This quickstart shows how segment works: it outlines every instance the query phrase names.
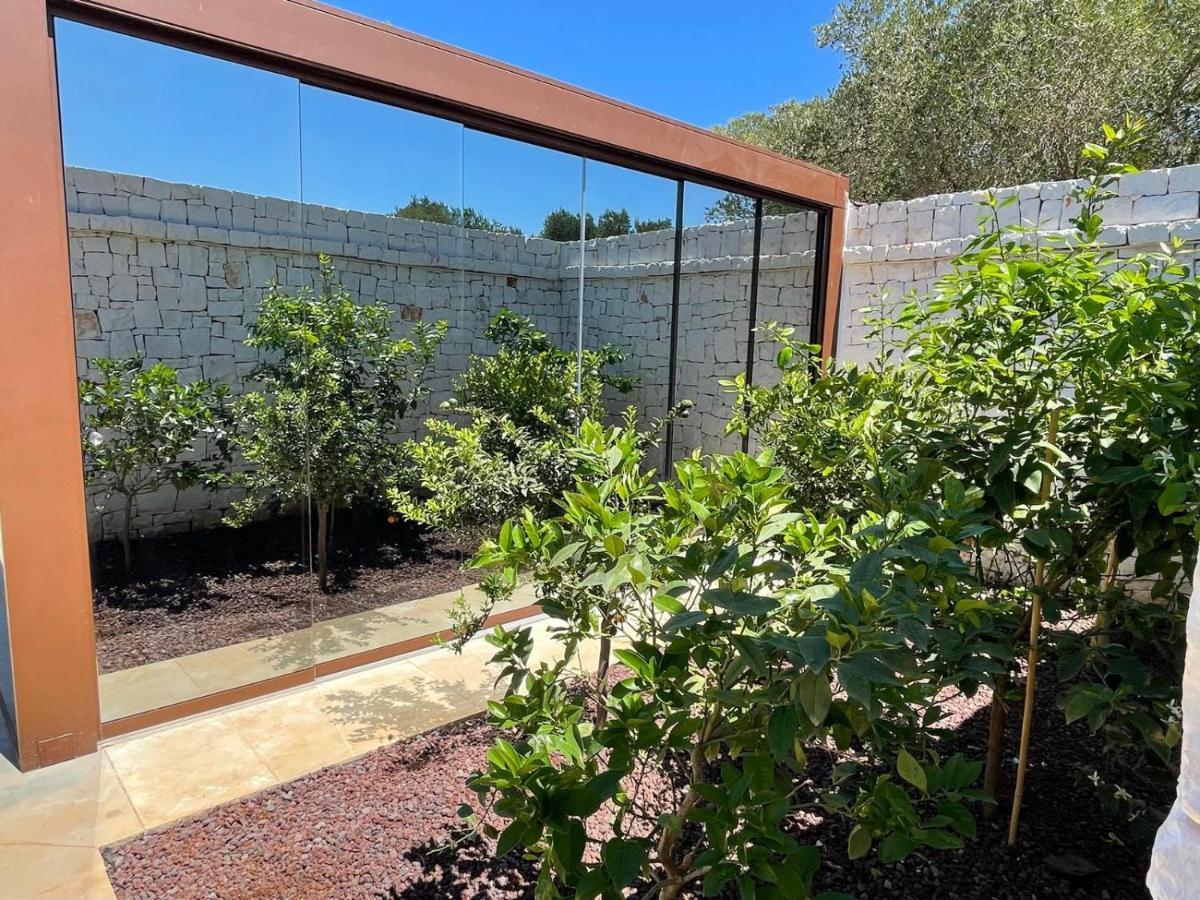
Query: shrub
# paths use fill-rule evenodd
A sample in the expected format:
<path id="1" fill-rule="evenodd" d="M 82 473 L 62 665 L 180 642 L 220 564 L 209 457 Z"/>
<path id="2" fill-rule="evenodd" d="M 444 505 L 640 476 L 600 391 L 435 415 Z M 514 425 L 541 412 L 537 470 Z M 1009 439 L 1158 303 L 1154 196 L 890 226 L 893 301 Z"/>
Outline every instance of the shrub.
<path id="1" fill-rule="evenodd" d="M 230 460 L 228 441 L 229 418 L 226 407 L 228 388 L 204 380 L 182 385 L 175 370 L 159 362 L 146 368 L 141 357 L 125 359 L 96 359 L 100 379 L 81 379 L 78 392 L 84 408 L 82 423 L 85 476 L 89 484 L 98 484 L 123 498 L 122 548 L 125 572 L 132 568 L 131 530 L 137 499 L 169 483 L 179 490 L 198 484 L 214 489 L 224 481 L 224 464 Z"/>
<path id="2" fill-rule="evenodd" d="M 618 898 L 634 883 L 642 896 L 675 897 L 694 881 L 710 896 L 728 884 L 745 896 L 807 898 L 820 853 L 787 830 L 788 814 L 809 803 L 854 820 L 850 856 L 860 858 L 876 846 L 883 862 L 899 859 L 919 848 L 956 848 L 975 828 L 966 804 L 981 766 L 931 752 L 939 692 L 950 685 L 968 687 L 997 665 L 998 646 L 988 640 L 993 605 L 972 581 L 960 553 L 978 525 L 978 494 L 951 488 L 939 504 L 923 499 L 930 481 L 946 476 L 932 464 L 907 472 L 892 470 L 880 484 L 887 513 L 821 521 L 800 511 L 787 496 L 784 471 L 764 456 L 693 457 L 678 464 L 676 479 L 662 484 L 649 472 L 631 430 L 583 423 L 575 488 L 561 500 L 561 514 L 547 520 L 527 511 L 482 548 L 476 562 L 494 572 L 486 587 L 493 602 L 507 595 L 521 572 L 528 572 L 543 608 L 555 621 L 563 661 L 529 669 L 530 632 L 499 629 L 490 637 L 510 684 L 503 699 L 489 705 L 492 721 L 508 733 L 488 754 L 486 768 L 470 782 L 488 815 L 474 820 L 497 839 L 500 855 L 520 845 L 541 864 L 538 897 Z M 589 637 L 600 639 L 600 664 L 578 694 L 567 687 L 568 662 Z M 862 763 L 838 767 L 832 779 L 818 779 L 807 758 L 830 744 L 860 750 Z M 614 682 L 607 672 L 609 653 L 625 668 Z M 669 780 L 646 793 L 641 787 L 655 777 Z"/>
<path id="3" fill-rule="evenodd" d="M 585 351 L 582 391 L 577 390 L 577 355 L 559 349 L 527 319 L 504 309 L 495 315 L 484 334 L 497 348 L 493 356 L 475 357 L 455 382 L 455 396 L 445 407 L 469 416 L 467 425 L 429 419 L 427 437 L 407 445 L 417 484 L 412 486 L 398 479 L 389 494 L 394 509 L 412 520 L 477 540 L 528 505 L 541 512 L 570 484 L 574 466 L 568 452 L 580 414 L 602 414 L 605 387 L 624 393 L 632 387 L 632 379 L 610 374 L 607 369 L 624 361 L 624 355 L 611 346 Z"/>
<path id="4" fill-rule="evenodd" d="M 830 365 L 813 381 L 810 349 L 785 342 L 781 357 L 785 373 L 779 388 L 742 391 L 751 411 L 743 422 L 758 428 L 802 486 L 831 473 L 862 497 L 874 475 L 868 462 L 881 444 L 904 449 L 910 460 L 933 459 L 980 496 L 984 523 L 970 544 L 976 572 L 1022 598 L 1023 622 L 1010 624 L 1009 643 L 1014 647 L 1029 635 L 1035 660 L 1039 620 L 1100 614 L 1093 628 L 1054 638 L 1064 645 L 1059 669 L 1064 678 L 1084 678 L 1059 698 L 1069 720 L 1085 718 L 1109 737 L 1142 744 L 1158 761 L 1171 763 L 1179 736 L 1174 717 L 1182 662 L 1181 626 L 1187 599 L 1178 592 L 1180 577 L 1194 565 L 1200 451 L 1199 286 L 1177 243 L 1124 259 L 1104 247 L 1102 210 L 1116 178 L 1132 169 L 1113 160 L 1138 140 L 1140 125 L 1131 122 L 1083 151 L 1090 175 L 1076 193 L 1079 212 L 1070 235 L 1032 237 L 1028 228 L 999 226 L 1002 202 L 990 198 L 990 227 L 973 239 L 928 299 L 914 298 L 895 316 L 879 323 L 881 333 L 897 335 L 889 354 L 868 369 Z M 1120 564 L 1132 556 L 1137 574 L 1154 578 L 1160 606 L 1138 607 L 1115 578 Z M 1008 672 L 997 677 L 988 787 L 995 791 L 1004 729 L 1003 704 Z"/>
<path id="5" fill-rule="evenodd" d="M 328 589 L 328 519 L 333 507 L 382 494 L 383 485 L 401 465 L 403 444 L 395 439 L 398 423 L 427 393 L 426 375 L 449 326 L 443 321 L 431 327 L 419 322 L 407 337 L 395 338 L 391 332 L 391 308 L 383 301 L 359 305 L 337 281 L 330 258 L 320 256 L 320 289 L 290 293 L 277 283 L 263 296 L 247 345 L 269 354 L 253 375 L 262 388 L 245 395 L 238 405 L 241 450 L 252 468 L 243 479 L 249 496 L 237 504 L 235 521 L 242 521 L 267 504 L 316 503 L 318 574 L 321 590 Z"/>

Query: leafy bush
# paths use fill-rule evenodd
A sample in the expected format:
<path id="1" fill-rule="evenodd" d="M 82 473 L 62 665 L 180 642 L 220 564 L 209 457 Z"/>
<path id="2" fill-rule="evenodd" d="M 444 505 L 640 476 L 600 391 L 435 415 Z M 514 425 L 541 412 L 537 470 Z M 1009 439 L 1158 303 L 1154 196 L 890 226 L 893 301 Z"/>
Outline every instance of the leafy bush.
<path id="1" fill-rule="evenodd" d="M 813 803 L 855 820 L 849 851 L 857 859 L 875 847 L 886 862 L 923 848 L 956 848 L 975 828 L 968 806 L 980 768 L 958 756 L 942 761 L 931 749 L 939 692 L 951 685 L 969 686 L 998 665 L 1003 648 L 988 640 L 993 605 L 973 582 L 960 554 L 978 526 L 978 494 L 951 488 L 942 503 L 909 501 L 946 475 L 931 464 L 909 473 L 893 469 L 879 485 L 887 513 L 823 521 L 799 511 L 786 494 L 784 469 L 747 455 L 683 460 L 673 481 L 661 484 L 646 468 L 634 432 L 583 423 L 575 488 L 561 500 L 561 514 L 547 520 L 527 511 L 481 549 L 476 562 L 494 572 L 486 585 L 495 603 L 528 571 L 543 609 L 556 621 L 562 661 L 529 669 L 529 629 L 490 635 L 510 685 L 503 700 L 490 704 L 491 720 L 506 731 L 471 784 L 490 816 L 506 820 L 502 830 L 475 819 L 498 839 L 498 854 L 520 845 L 541 864 L 538 897 L 618 898 L 633 883 L 645 896 L 675 897 L 694 881 L 708 894 L 735 883 L 743 896 L 807 898 L 820 853 L 787 830 L 788 814 Z M 808 757 L 831 745 L 859 750 L 863 762 L 839 766 L 831 780 L 812 783 Z M 590 637 L 601 641 L 598 669 L 577 694 L 567 687 L 568 662 Z M 610 653 L 625 669 L 614 683 L 607 671 Z M 642 785 L 665 774 L 670 780 L 645 793 Z"/>
<path id="2" fill-rule="evenodd" d="M 1063 677 L 1084 679 L 1061 698 L 1069 720 L 1085 717 L 1095 727 L 1140 743 L 1160 762 L 1171 762 L 1179 735 L 1170 722 L 1179 692 L 1185 599 L 1177 588 L 1195 560 L 1200 421 L 1199 284 L 1182 260 L 1179 243 L 1125 259 L 1104 247 L 1102 210 L 1116 178 L 1132 169 L 1111 159 L 1139 141 L 1140 125 L 1131 122 L 1121 129 L 1107 129 L 1104 144 L 1084 148 L 1089 177 L 1076 194 L 1079 212 L 1070 235 L 1032 237 L 1026 228 L 999 226 L 1001 204 L 991 199 L 991 226 L 972 241 L 928 300 L 915 298 L 894 317 L 879 323 L 882 334 L 900 334 L 889 355 L 866 369 L 833 364 L 813 380 L 810 349 L 786 342 L 780 357 L 785 373 L 779 388 L 742 391 L 752 410 L 743 422 L 758 428 L 802 488 L 826 476 L 851 488 L 850 506 L 860 505 L 875 475 L 870 461 L 883 445 L 911 460 L 933 459 L 980 496 L 983 526 L 970 544 L 976 572 L 1020 597 L 1025 620 L 1006 637 L 1014 648 L 1029 632 L 1036 648 L 1039 619 L 1099 615 L 1093 628 L 1055 638 L 1064 645 Z M 1119 564 L 1133 557 L 1136 574 L 1154 579 L 1158 606 L 1142 609 L 1115 579 Z M 1003 736 L 1003 699 L 1009 673 L 998 673 L 990 784 L 994 788 Z M 835 505 L 816 485 L 817 500 Z"/>
<path id="3" fill-rule="evenodd" d="M 431 327 L 419 322 L 407 337 L 395 338 L 391 331 L 391 308 L 383 301 L 359 305 L 337 281 L 330 258 L 320 256 L 320 290 L 290 293 L 277 283 L 263 296 L 247 345 L 269 354 L 253 375 L 262 388 L 245 395 L 238 404 L 241 451 L 252 467 L 243 480 L 249 495 L 237 505 L 236 521 L 242 521 L 267 504 L 316 504 L 318 575 L 322 591 L 328 588 L 328 519 L 333 507 L 378 495 L 402 462 L 403 444 L 394 439 L 400 419 L 427 394 L 426 375 L 449 326 L 443 321 Z"/>
<path id="4" fill-rule="evenodd" d="M 179 490 L 198 484 L 210 489 L 218 487 L 224 479 L 224 464 L 229 461 L 229 417 L 226 407 L 228 388 L 204 380 L 182 385 L 175 370 L 159 362 L 146 368 L 141 356 L 127 359 L 96 359 L 100 379 L 80 379 L 78 392 L 84 408 L 82 423 L 85 476 L 89 484 L 97 484 L 123 498 L 123 526 L 121 536 L 125 571 L 132 568 L 131 529 L 138 497 L 170 484 Z"/>
<path id="5" fill-rule="evenodd" d="M 528 505 L 541 512 L 570 484 L 574 466 L 568 452 L 580 414 L 602 414 L 605 387 L 624 393 L 632 388 L 633 380 L 607 371 L 624 360 L 624 354 L 610 346 L 585 352 L 581 393 L 577 388 L 577 359 L 574 353 L 558 349 L 531 321 L 506 309 L 496 313 L 484 334 L 497 348 L 494 356 L 474 357 L 467 370 L 455 380 L 455 396 L 444 408 L 470 416 L 468 425 L 429 419 L 425 439 L 407 444 L 418 484 L 397 483 L 389 493 L 393 508 L 412 520 L 477 540 Z"/>

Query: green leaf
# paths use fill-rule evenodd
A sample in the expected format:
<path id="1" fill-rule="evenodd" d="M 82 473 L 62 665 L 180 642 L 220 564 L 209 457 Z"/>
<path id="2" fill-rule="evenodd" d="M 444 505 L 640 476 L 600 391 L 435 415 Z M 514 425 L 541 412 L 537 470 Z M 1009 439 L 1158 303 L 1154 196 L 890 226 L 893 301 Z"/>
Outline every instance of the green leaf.
<path id="1" fill-rule="evenodd" d="M 496 856 L 502 857 L 518 845 L 527 828 L 527 824 L 520 820 L 515 820 L 506 827 L 497 840 Z"/>
<path id="2" fill-rule="evenodd" d="M 906 835 L 901 833 L 895 833 L 890 835 L 882 841 L 879 851 L 880 860 L 885 863 L 891 863 L 899 861 L 908 856 L 917 846 L 916 842 Z"/>
<path id="3" fill-rule="evenodd" d="M 850 833 L 848 841 L 848 855 L 851 860 L 862 858 L 869 852 L 872 845 L 872 838 L 869 830 L 861 824 L 857 824 Z"/>
<path id="4" fill-rule="evenodd" d="M 897 769 L 901 777 L 923 793 L 927 791 L 927 779 L 924 771 L 920 764 L 907 750 L 902 748 L 899 752 L 897 760 Z"/>
<path id="5" fill-rule="evenodd" d="M 620 839 L 609 840 L 602 849 L 602 861 L 614 885 L 620 887 L 630 884 L 636 877 L 640 871 L 645 852 L 642 844 L 636 841 Z"/>
<path id="6" fill-rule="evenodd" d="M 824 671 L 816 672 L 807 669 L 798 677 L 798 696 L 802 706 L 814 725 L 819 726 L 823 724 L 831 706 L 832 700 L 832 694 L 830 682 Z"/>
<path id="7" fill-rule="evenodd" d="M 1157 504 L 1160 513 L 1165 516 L 1171 515 L 1183 508 L 1190 492 L 1189 485 L 1179 482 L 1171 482 L 1163 489 L 1158 498 Z"/>
<path id="8" fill-rule="evenodd" d="M 772 755 L 778 760 L 789 759 L 793 757 L 793 747 L 798 725 L 794 709 L 790 706 L 779 706 L 772 713 L 768 722 L 768 740 Z"/>

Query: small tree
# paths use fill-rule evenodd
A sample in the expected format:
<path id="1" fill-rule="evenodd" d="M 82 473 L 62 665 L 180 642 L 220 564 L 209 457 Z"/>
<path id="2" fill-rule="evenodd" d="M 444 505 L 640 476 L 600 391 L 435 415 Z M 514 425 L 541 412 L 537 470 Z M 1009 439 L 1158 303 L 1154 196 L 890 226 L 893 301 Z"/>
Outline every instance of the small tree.
<path id="1" fill-rule="evenodd" d="M 290 293 L 276 283 L 263 296 L 247 345 L 266 352 L 268 359 L 257 368 L 254 376 L 262 388 L 247 394 L 238 405 L 241 450 L 252 468 L 243 479 L 249 497 L 237 504 L 236 522 L 243 521 L 266 504 L 314 502 L 316 506 L 318 573 L 321 590 L 328 590 L 328 523 L 334 507 L 381 494 L 383 485 L 401 465 L 402 444 L 395 438 L 400 419 L 427 394 L 426 375 L 449 326 L 443 321 L 431 327 L 419 322 L 408 337 L 394 338 L 391 332 L 392 309 L 383 301 L 359 305 L 337 281 L 330 258 L 320 256 L 320 289 Z"/>
<path id="2" fill-rule="evenodd" d="M 494 355 L 473 357 L 468 367 L 455 381 L 455 397 L 443 407 L 471 417 L 465 426 L 444 420 L 428 420 L 426 438 L 408 443 L 407 451 L 418 485 L 407 484 L 398 477 L 388 493 L 394 509 L 409 519 L 477 541 L 527 506 L 544 513 L 571 483 L 576 464 L 569 452 L 580 415 L 602 416 L 605 387 L 625 394 L 635 381 L 608 371 L 625 360 L 622 353 L 609 345 L 585 352 L 581 394 L 577 386 L 577 354 L 559 349 L 528 319 L 503 308 L 493 318 L 483 335 L 497 346 Z"/>
<path id="3" fill-rule="evenodd" d="M 966 689 L 996 662 L 988 635 L 993 607 L 972 580 L 960 554 L 978 521 L 978 496 L 949 486 L 942 504 L 924 501 L 932 480 L 958 484 L 932 462 L 904 472 L 887 467 L 877 495 L 884 512 L 853 521 L 806 517 L 787 497 L 783 469 L 745 455 L 684 460 L 665 485 L 643 471 L 640 447 L 629 431 L 584 423 L 579 451 L 585 464 L 558 517 L 543 519 L 529 513 L 506 524 L 476 561 L 494 572 L 488 591 L 502 598 L 524 571 L 531 575 L 564 661 L 530 670 L 530 630 L 497 630 L 490 638 L 510 685 L 502 701 L 490 705 L 493 722 L 506 731 L 471 784 L 484 806 L 480 815 L 463 811 L 496 840 L 498 855 L 520 846 L 540 864 L 538 897 L 621 898 L 633 886 L 640 896 L 675 898 L 694 883 L 709 897 L 734 884 L 742 897 L 807 898 L 820 853 L 786 828 L 788 815 L 809 804 L 854 821 L 848 853 L 858 859 L 877 845 L 881 862 L 898 860 L 920 848 L 956 848 L 975 828 L 966 804 L 981 767 L 956 756 L 941 761 L 932 751 L 940 692 L 954 684 Z M 599 667 L 576 694 L 563 682 L 581 642 L 594 636 L 603 642 Z M 854 743 L 861 762 L 839 766 L 829 780 L 809 769 L 807 750 Z M 669 773 L 670 784 L 641 793 L 649 773 Z M 608 649 L 627 670 L 610 684 Z"/>
<path id="4" fill-rule="evenodd" d="M 1015 652 L 1028 642 L 1027 710 L 1031 714 L 1042 617 L 1095 616 L 1093 628 L 1052 638 L 1064 646 L 1059 669 L 1063 681 L 1079 678 L 1059 699 L 1069 722 L 1082 717 L 1112 740 L 1145 748 L 1152 760 L 1170 765 L 1180 736 L 1171 710 L 1179 693 L 1183 597 L 1178 582 L 1195 558 L 1200 438 L 1200 337 L 1200 286 L 1178 243 L 1123 259 L 1102 243 L 1102 211 L 1117 177 L 1133 170 L 1116 159 L 1139 140 L 1140 125 L 1130 122 L 1083 151 L 1089 177 L 1076 193 L 1079 212 L 1068 235 L 1034 235 L 1027 227 L 1000 227 L 1000 203 L 990 199 L 989 221 L 927 298 L 914 297 L 897 315 L 878 324 L 883 333 L 898 334 L 888 356 L 867 368 L 830 364 L 814 379 L 810 349 L 783 341 L 783 381 L 771 389 L 743 390 L 749 421 L 791 470 L 794 483 L 824 499 L 823 486 L 832 482 L 847 494 L 838 505 L 861 509 L 871 501 L 880 451 L 935 461 L 980 495 L 983 521 L 970 543 L 975 577 L 1014 598 L 1018 615 L 997 635 Z M 994 692 L 986 787 L 997 796 L 1006 728 L 1007 691 L 1016 665 L 991 673 Z M 1156 579 L 1154 607 L 1142 607 L 1115 581 L 1119 565 L 1134 556 L 1137 574 Z"/>
<path id="5" fill-rule="evenodd" d="M 224 466 L 230 459 L 228 441 L 227 386 L 201 381 L 181 385 L 176 371 L 160 362 L 146 368 L 141 357 L 125 359 L 96 359 L 100 379 L 81 379 L 78 392 L 83 406 L 83 448 L 86 479 L 123 498 L 123 523 L 121 537 L 125 572 L 132 569 L 131 533 L 137 498 L 170 484 L 179 490 L 198 484 L 210 489 L 219 486 L 225 478 Z"/>

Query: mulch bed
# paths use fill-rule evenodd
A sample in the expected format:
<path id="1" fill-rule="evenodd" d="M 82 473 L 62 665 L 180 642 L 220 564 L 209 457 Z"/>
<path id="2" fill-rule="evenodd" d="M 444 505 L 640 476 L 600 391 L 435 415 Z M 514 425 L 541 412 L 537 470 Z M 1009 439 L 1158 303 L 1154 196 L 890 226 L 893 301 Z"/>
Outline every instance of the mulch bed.
<path id="1" fill-rule="evenodd" d="M 478 579 L 461 569 L 471 551 L 444 538 L 422 533 L 402 523 L 388 525 L 380 515 L 362 521 L 356 535 L 347 523 L 338 522 L 331 559 L 331 592 L 322 594 L 303 560 L 300 520 L 291 518 L 141 540 L 135 545 L 136 561 L 132 575 L 123 573 L 119 546 L 109 541 L 94 550 L 94 613 L 100 672 L 110 672 L 254 639 L 294 632 L 321 621 L 458 589 Z"/>
<path id="2" fill-rule="evenodd" d="M 535 871 L 514 852 L 497 861 L 481 838 L 462 840 L 456 807 L 473 799 L 463 781 L 481 766 L 496 733 L 481 716 L 442 728 L 106 848 L 103 853 L 114 889 L 120 898 L 531 898 Z M 815 889 L 838 890 L 866 900 L 941 898 L 1124 900 L 1149 896 L 1143 884 L 1150 851 L 1134 834 L 1154 822 L 1129 823 L 1105 817 L 1087 775 L 1098 769 L 1102 778 L 1121 779 L 1109 770 L 1098 741 L 1081 725 L 1066 726 L 1051 708 L 1055 688 L 1052 668 L 1046 666 L 1039 687 L 1040 723 L 1035 729 L 1018 848 L 1006 847 L 1007 810 L 992 822 L 981 822 L 979 836 L 960 851 L 934 852 L 885 867 L 874 854 L 853 863 L 844 855 L 848 832 L 842 821 L 811 816 L 793 821 L 792 830 L 806 842 L 820 842 L 823 858 Z M 945 741 L 945 753 L 961 750 L 980 759 L 987 728 L 987 696 L 951 701 L 954 731 Z M 1165 811 L 1174 786 L 1164 777 L 1142 797 Z M 819 780 L 832 758 L 812 759 L 810 773 Z M 1020 703 L 1011 709 L 1010 722 L 1020 722 Z M 1011 758 L 1016 756 L 1016 728 L 1011 728 Z"/>

